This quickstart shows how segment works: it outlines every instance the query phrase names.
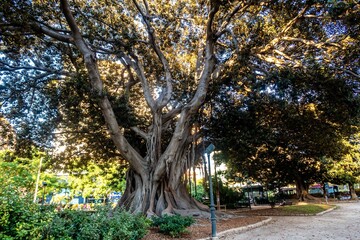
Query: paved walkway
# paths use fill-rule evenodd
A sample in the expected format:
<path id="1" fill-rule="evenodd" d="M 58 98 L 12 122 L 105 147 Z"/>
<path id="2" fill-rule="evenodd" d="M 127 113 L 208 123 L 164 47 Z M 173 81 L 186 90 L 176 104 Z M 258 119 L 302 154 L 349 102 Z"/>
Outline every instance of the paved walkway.
<path id="1" fill-rule="evenodd" d="M 360 205 L 359 201 L 354 203 L 338 203 L 339 208 L 327 213 L 318 216 L 272 217 L 273 221 L 263 226 L 233 235 L 227 235 L 226 237 L 222 237 L 219 239 L 234 240 L 360 240 Z"/>

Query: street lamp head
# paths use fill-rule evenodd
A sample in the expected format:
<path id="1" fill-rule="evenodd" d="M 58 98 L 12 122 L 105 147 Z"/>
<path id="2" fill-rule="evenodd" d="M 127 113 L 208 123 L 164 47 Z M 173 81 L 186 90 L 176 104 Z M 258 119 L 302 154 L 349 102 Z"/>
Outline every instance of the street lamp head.
<path id="1" fill-rule="evenodd" d="M 210 154 L 213 150 L 214 152 L 215 146 L 212 144 L 211 144 L 205 149 L 205 153 Z"/>
<path id="2" fill-rule="evenodd" d="M 42 182 L 42 186 L 45 187 L 47 186 L 47 182 Z"/>

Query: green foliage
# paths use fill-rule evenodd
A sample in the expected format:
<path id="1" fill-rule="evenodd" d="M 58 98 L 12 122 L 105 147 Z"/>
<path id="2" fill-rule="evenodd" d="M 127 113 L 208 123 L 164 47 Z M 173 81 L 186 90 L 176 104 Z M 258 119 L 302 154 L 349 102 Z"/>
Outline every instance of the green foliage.
<path id="1" fill-rule="evenodd" d="M 218 183 L 215 187 L 215 189 L 219 188 L 219 194 L 221 202 L 221 204 L 225 204 L 231 206 L 231 204 L 232 204 L 238 201 L 241 197 L 241 193 L 235 189 L 223 184 L 220 179 L 219 181 L 218 179 Z M 216 194 L 217 189 L 214 193 L 216 196 Z M 213 182 L 216 184 L 216 183 L 214 180 Z M 216 199 L 216 197 L 213 198 Z"/>
<path id="2" fill-rule="evenodd" d="M 169 235 L 173 237 L 180 237 L 182 234 L 187 232 L 186 228 L 192 225 L 195 221 L 193 218 L 189 216 L 185 217 L 178 215 L 165 215 L 161 217 L 153 217 L 152 220 L 152 226 L 159 227 L 159 232 Z"/>
<path id="3" fill-rule="evenodd" d="M 133 240 L 137 239 L 141 239 L 147 232 L 147 230 L 150 225 L 150 220 L 139 214 L 137 215 L 133 215 L 128 212 L 123 211 L 119 211 L 114 213 L 114 215 L 111 219 L 104 222 L 106 224 L 102 226 L 103 231 L 106 230 L 108 231 L 104 235 L 104 239 L 108 239 L 108 240 L 112 239 L 116 240 L 127 239 Z"/>
<path id="4" fill-rule="evenodd" d="M 133 240 L 140 239 L 145 235 L 150 224 L 150 220 L 141 215 L 133 215 L 124 211 L 116 211 L 112 217 L 108 216 L 109 208 L 99 208 L 94 212 L 66 210 L 59 212 L 54 211 L 54 206 L 48 206 L 42 207 L 33 203 L 28 199 L 24 198 L 20 199 L 13 195 L 10 199 L 11 205 L 1 200 L 0 211 L 1 218 L 0 221 L 0 239 L 71 239 L 96 240 L 100 239 L 109 240 L 119 240 L 126 239 Z"/>
<path id="5" fill-rule="evenodd" d="M 195 189 L 193 186 L 191 189 L 191 193 L 192 197 L 196 199 L 197 201 L 202 202 L 204 197 L 206 196 L 206 193 L 203 185 L 201 184 L 197 185 L 196 186 L 196 191 L 195 193 Z"/>
<path id="6" fill-rule="evenodd" d="M 0 215 L 2 216 L 0 220 L 0 239 L 8 238 L 11 239 L 41 239 L 44 226 L 49 223 L 52 219 L 55 213 L 53 208 L 49 209 L 42 209 L 39 205 L 32 203 L 30 198 L 22 198 L 15 195 L 7 196 L 7 200 L 11 202 L 3 201 L 4 197 L 0 195 Z"/>
<path id="7" fill-rule="evenodd" d="M 56 212 L 54 206 L 43 206 L 33 203 L 33 194 L 31 190 L 34 185 L 34 177 L 32 171 L 31 159 L 17 158 L 6 152 L 2 152 L 0 162 L 0 183 L 0 221 L 0 239 L 90 239 L 104 239 L 108 240 L 125 239 L 140 239 L 145 235 L 150 224 L 149 220 L 140 215 L 131 215 L 130 213 L 122 211 L 115 211 L 113 217 L 108 217 L 109 208 L 98 208 L 94 213 L 90 212 L 65 210 L 66 211 Z"/>
<path id="8" fill-rule="evenodd" d="M 1 181 L 0 190 L 0 239 L 41 239 L 42 230 L 44 225 L 50 222 L 54 214 L 53 208 L 47 209 L 42 208 L 38 205 L 32 202 L 33 194 L 31 191 L 34 185 L 33 169 L 32 160 L 25 158 L 18 158 L 14 156 L 9 152 L 1 152 L 0 161 L 0 183 Z"/>
<path id="9" fill-rule="evenodd" d="M 90 240 L 94 239 L 115 240 L 127 239 L 132 240 L 141 239 L 147 232 L 147 230 L 150 225 L 150 221 L 141 215 L 133 215 L 125 211 L 115 211 L 112 217 L 108 216 L 109 212 L 109 208 L 103 207 L 98 207 L 95 212 L 80 211 L 66 210 L 57 214 L 54 218 L 51 224 L 47 225 L 44 231 L 44 239 L 79 239 Z"/>
<path id="10" fill-rule="evenodd" d="M 359 182 L 360 180 L 360 134 L 358 133 L 351 137 L 348 141 L 343 141 L 345 146 L 347 147 L 342 157 L 338 159 L 327 159 L 329 168 L 327 174 L 328 179 L 332 182 L 341 184 L 345 183 L 349 183 L 353 184 Z"/>
<path id="11" fill-rule="evenodd" d="M 42 230 L 45 225 L 50 222 L 54 214 L 53 208 L 47 209 L 41 208 L 40 206 L 32 202 L 32 196 L 28 191 L 28 187 L 29 183 L 33 183 L 30 173 L 22 166 L 20 166 L 16 163 L 0 162 L 0 167 L 2 174 L 0 181 L 4 184 L 1 184 L 0 191 L 0 239 L 41 239 Z"/>
<path id="12" fill-rule="evenodd" d="M 68 187 L 66 181 L 60 178 L 53 173 L 45 170 L 49 163 L 49 159 L 46 154 L 33 147 L 31 147 L 24 157 L 24 153 L 18 153 L 10 151 L 0 151 L 0 170 L 4 173 L 0 178 L 1 182 L 4 183 L 0 187 L 0 191 L 5 191 L 5 189 L 12 191 L 20 191 L 23 196 L 25 193 L 30 194 L 34 194 L 35 182 L 39 170 L 40 160 L 43 157 L 42 166 L 40 172 L 40 176 L 39 183 L 46 182 L 47 184 L 46 189 L 39 189 L 37 198 L 41 198 L 44 190 L 46 190 L 46 194 L 56 193 Z"/>
<path id="13" fill-rule="evenodd" d="M 126 170 L 125 165 L 122 165 L 117 162 L 113 162 L 105 164 L 88 163 L 85 167 L 81 165 L 77 167 L 75 166 L 80 159 L 73 159 L 72 174 L 69 175 L 66 180 L 67 180 L 68 186 L 71 191 L 71 195 L 77 196 L 80 192 L 83 197 L 89 197 L 102 198 L 108 194 L 113 191 L 118 191 L 123 192 L 125 189 L 125 172 Z"/>
<path id="14" fill-rule="evenodd" d="M 268 75 L 259 81 L 256 76 L 246 75 L 250 79 L 231 91 L 232 87 L 220 89 L 218 93 L 219 105 L 213 110 L 209 133 L 218 150 L 222 151 L 231 171 L 240 172 L 259 181 L 267 183 L 277 182 L 290 183 L 302 179 L 309 183 L 316 181 L 321 181 L 325 168 L 322 160 L 324 156 L 338 158 L 344 153 L 345 146 L 342 141 L 354 131 L 354 127 L 359 120 L 360 106 L 360 98 L 353 90 L 357 88 L 355 82 L 347 81 L 345 76 L 338 76 L 326 69 L 314 64 L 309 71 L 286 69 L 278 71 L 270 71 Z"/>

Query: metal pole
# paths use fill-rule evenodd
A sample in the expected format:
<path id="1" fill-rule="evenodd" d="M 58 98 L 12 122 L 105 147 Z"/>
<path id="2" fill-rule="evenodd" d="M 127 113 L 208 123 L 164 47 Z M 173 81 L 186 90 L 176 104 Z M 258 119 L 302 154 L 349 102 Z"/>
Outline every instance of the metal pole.
<path id="1" fill-rule="evenodd" d="M 38 190 L 39 181 L 40 177 L 41 169 L 43 158 L 42 156 L 40 159 L 39 167 L 37 175 L 35 190 L 33 202 L 36 203 Z"/>
<path id="2" fill-rule="evenodd" d="M 215 176 L 216 188 L 216 200 L 217 210 L 220 211 L 220 189 L 219 191 L 220 186 L 218 178 L 217 177 L 216 164 L 214 161 L 214 172 Z"/>
<path id="3" fill-rule="evenodd" d="M 250 194 L 249 183 L 248 181 L 247 186 L 248 198 L 249 208 L 251 211 L 251 205 Z"/>
<path id="4" fill-rule="evenodd" d="M 43 190 L 42 203 L 42 207 L 44 205 L 45 197 L 44 199 L 45 195 L 45 185 L 43 185 Z"/>
<path id="5" fill-rule="evenodd" d="M 209 176 L 209 180 L 210 204 L 211 221 L 212 237 L 211 239 L 218 239 L 216 236 L 216 224 L 215 207 L 213 193 L 212 183 L 211 174 L 210 158 L 210 154 L 209 152 L 207 153 L 208 157 L 208 166 Z"/>
<path id="6" fill-rule="evenodd" d="M 42 203 L 42 207 L 44 205 L 45 199 L 45 192 L 47 184 L 46 182 L 43 182 L 42 187 L 43 185 L 43 190 Z"/>

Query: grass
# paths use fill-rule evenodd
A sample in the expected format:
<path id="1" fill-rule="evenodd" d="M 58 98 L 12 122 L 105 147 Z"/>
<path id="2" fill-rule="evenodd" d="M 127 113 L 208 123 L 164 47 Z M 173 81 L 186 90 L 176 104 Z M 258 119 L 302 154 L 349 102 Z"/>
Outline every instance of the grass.
<path id="1" fill-rule="evenodd" d="M 305 205 L 295 205 L 280 207 L 278 209 L 288 214 L 316 214 L 331 208 L 335 206 L 330 205 L 320 204 L 307 204 Z"/>

